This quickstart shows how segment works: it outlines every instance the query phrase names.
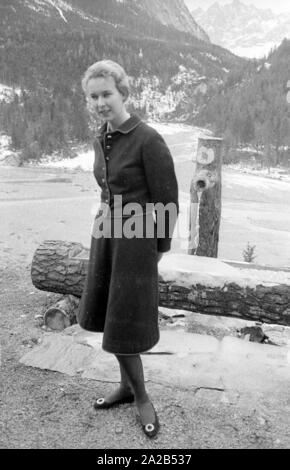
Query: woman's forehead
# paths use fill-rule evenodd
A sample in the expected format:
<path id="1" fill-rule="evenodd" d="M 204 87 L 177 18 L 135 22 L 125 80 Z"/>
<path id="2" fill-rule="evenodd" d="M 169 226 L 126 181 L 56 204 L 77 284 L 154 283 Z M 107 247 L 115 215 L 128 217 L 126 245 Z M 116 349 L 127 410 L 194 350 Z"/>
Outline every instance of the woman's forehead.
<path id="1" fill-rule="evenodd" d="M 100 93 L 105 91 L 116 90 L 116 86 L 114 78 L 112 76 L 109 76 L 105 77 L 98 77 L 89 79 L 88 83 L 87 84 L 87 89 L 89 93 L 96 92 Z"/>

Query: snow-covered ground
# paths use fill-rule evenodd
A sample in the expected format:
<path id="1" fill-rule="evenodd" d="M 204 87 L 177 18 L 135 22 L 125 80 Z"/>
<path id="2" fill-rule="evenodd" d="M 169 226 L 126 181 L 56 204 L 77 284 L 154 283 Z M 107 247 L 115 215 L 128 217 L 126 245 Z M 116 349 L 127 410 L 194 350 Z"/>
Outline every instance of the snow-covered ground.
<path id="1" fill-rule="evenodd" d="M 209 135 L 210 133 L 204 129 L 183 124 L 147 122 L 148 124 L 159 132 L 165 138 L 173 154 L 174 160 L 179 162 L 184 161 L 192 161 L 194 155 L 196 150 L 199 136 Z M 47 156 L 40 165 L 47 167 L 57 168 L 80 169 L 84 171 L 92 171 L 94 159 L 94 154 L 92 149 L 80 152 L 78 156 L 72 159 L 69 158 L 56 161 L 54 157 Z"/>
<path id="2" fill-rule="evenodd" d="M 258 285 L 265 285 L 270 286 L 280 284 L 285 284 L 290 285 L 290 271 L 277 271 L 239 268 L 233 267 L 218 259 L 195 256 L 191 257 L 179 253 L 166 256 L 161 260 L 159 267 L 159 271 L 164 281 L 177 282 L 182 285 L 189 288 L 193 285 L 197 284 L 223 288 L 230 281 L 242 287 L 254 288 Z"/>
<path id="3" fill-rule="evenodd" d="M 243 261 L 243 253 L 248 243 L 255 248 L 255 263 L 277 266 L 290 266 L 290 213 L 289 209 L 290 191 L 290 175 L 274 169 L 268 175 L 268 171 L 238 167 L 231 168 L 224 166 L 222 177 L 222 214 L 220 230 L 219 258 L 223 259 Z M 196 128 L 182 124 L 173 124 L 149 123 L 163 135 L 171 150 L 174 160 L 179 186 L 180 213 L 174 235 L 172 253 L 186 253 L 188 248 L 188 230 L 189 188 L 194 169 L 194 160 L 196 153 L 198 137 L 206 132 L 202 129 Z M 53 171 L 65 176 L 79 169 L 89 173 L 83 175 L 82 180 L 93 179 L 92 172 L 94 156 L 92 148 L 82 147 L 75 158 L 58 160 L 56 155 L 47 157 L 37 169 L 44 172 Z M 87 212 L 92 218 L 95 213 L 99 195 L 99 189 L 95 186 L 94 194 Z M 7 150 L 8 139 L 3 136 L 0 142 L 0 159 L 11 151 Z M 68 184 L 58 190 L 57 194 L 48 197 L 63 198 L 70 190 Z M 25 195 L 26 185 L 16 188 L 10 188 L 17 192 L 24 199 L 20 204 L 25 204 Z M 35 199 L 40 199 L 44 196 L 41 180 Z M 5 199 L 9 197 L 4 185 L 1 197 Z M 29 175 L 30 168 L 24 168 L 23 173 Z M 76 197 L 72 193 L 69 197 Z M 85 236 L 83 242 L 87 244 Z"/>
<path id="4" fill-rule="evenodd" d="M 5 159 L 7 156 L 11 154 L 11 150 L 9 148 L 11 140 L 9 136 L 5 135 L 0 135 L 0 161 Z"/>
<path id="5" fill-rule="evenodd" d="M 8 102 L 14 99 L 15 94 L 20 95 L 21 91 L 20 88 L 12 88 L 8 86 L 4 85 L 0 83 L 0 101 L 3 101 Z"/>

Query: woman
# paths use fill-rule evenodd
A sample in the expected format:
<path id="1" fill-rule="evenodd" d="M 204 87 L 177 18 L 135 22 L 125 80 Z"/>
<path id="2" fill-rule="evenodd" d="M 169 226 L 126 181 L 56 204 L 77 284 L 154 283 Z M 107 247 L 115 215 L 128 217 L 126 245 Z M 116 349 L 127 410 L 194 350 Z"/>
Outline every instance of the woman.
<path id="1" fill-rule="evenodd" d="M 101 409 L 135 401 L 144 433 L 153 438 L 159 430 L 158 417 L 145 388 L 142 362 L 140 354 L 151 349 L 159 341 L 158 318 L 158 276 L 157 263 L 170 248 L 171 238 L 178 211 L 178 190 L 172 157 L 163 139 L 155 130 L 144 123 L 135 115 L 130 115 L 125 107 L 129 94 L 129 81 L 122 67 L 114 62 L 107 60 L 92 64 L 85 73 L 82 82 L 89 109 L 95 110 L 104 121 L 94 143 L 95 157 L 94 174 L 101 189 L 101 208 L 96 217 L 92 237 L 88 271 L 78 316 L 79 324 L 86 330 L 104 333 L 102 346 L 104 350 L 115 355 L 119 364 L 121 379 L 119 388 L 108 396 L 97 399 L 94 405 L 95 409 Z M 175 210 L 165 211 L 154 216 L 153 203 L 162 207 L 170 203 Z M 130 209 L 134 205 L 133 215 Z"/>

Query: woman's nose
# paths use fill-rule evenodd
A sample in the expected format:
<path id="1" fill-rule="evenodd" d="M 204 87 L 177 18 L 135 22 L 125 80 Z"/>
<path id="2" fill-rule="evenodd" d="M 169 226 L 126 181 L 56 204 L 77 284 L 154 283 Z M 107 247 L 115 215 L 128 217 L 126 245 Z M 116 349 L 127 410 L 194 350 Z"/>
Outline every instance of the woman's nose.
<path id="1" fill-rule="evenodd" d="M 97 104 L 100 108 L 101 107 L 105 104 L 104 98 L 100 96 L 99 98 L 98 96 Z"/>

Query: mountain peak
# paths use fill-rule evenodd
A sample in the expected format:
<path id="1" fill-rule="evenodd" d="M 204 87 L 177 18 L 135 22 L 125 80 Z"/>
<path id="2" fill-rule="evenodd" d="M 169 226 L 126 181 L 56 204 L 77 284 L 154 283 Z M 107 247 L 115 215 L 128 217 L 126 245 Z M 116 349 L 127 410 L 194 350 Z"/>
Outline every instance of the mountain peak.
<path id="1" fill-rule="evenodd" d="M 134 3 L 140 8 L 146 11 L 151 16 L 152 16 L 158 20 L 163 24 L 168 26 L 172 26 L 178 30 L 187 32 L 192 34 L 199 39 L 209 42 L 209 37 L 205 32 L 195 21 L 183 0 L 125 0 Z"/>
<path id="2" fill-rule="evenodd" d="M 208 34 L 212 42 L 222 46 L 230 50 L 237 55 L 257 58 L 262 57 L 269 52 L 271 48 L 280 44 L 284 37 L 290 37 L 290 15 L 279 15 L 274 13 L 269 9 L 258 8 L 251 4 L 246 4 L 239 0 L 232 0 L 232 2 L 223 5 L 215 3 L 202 13 L 195 10 L 195 19 L 203 28 Z"/>

